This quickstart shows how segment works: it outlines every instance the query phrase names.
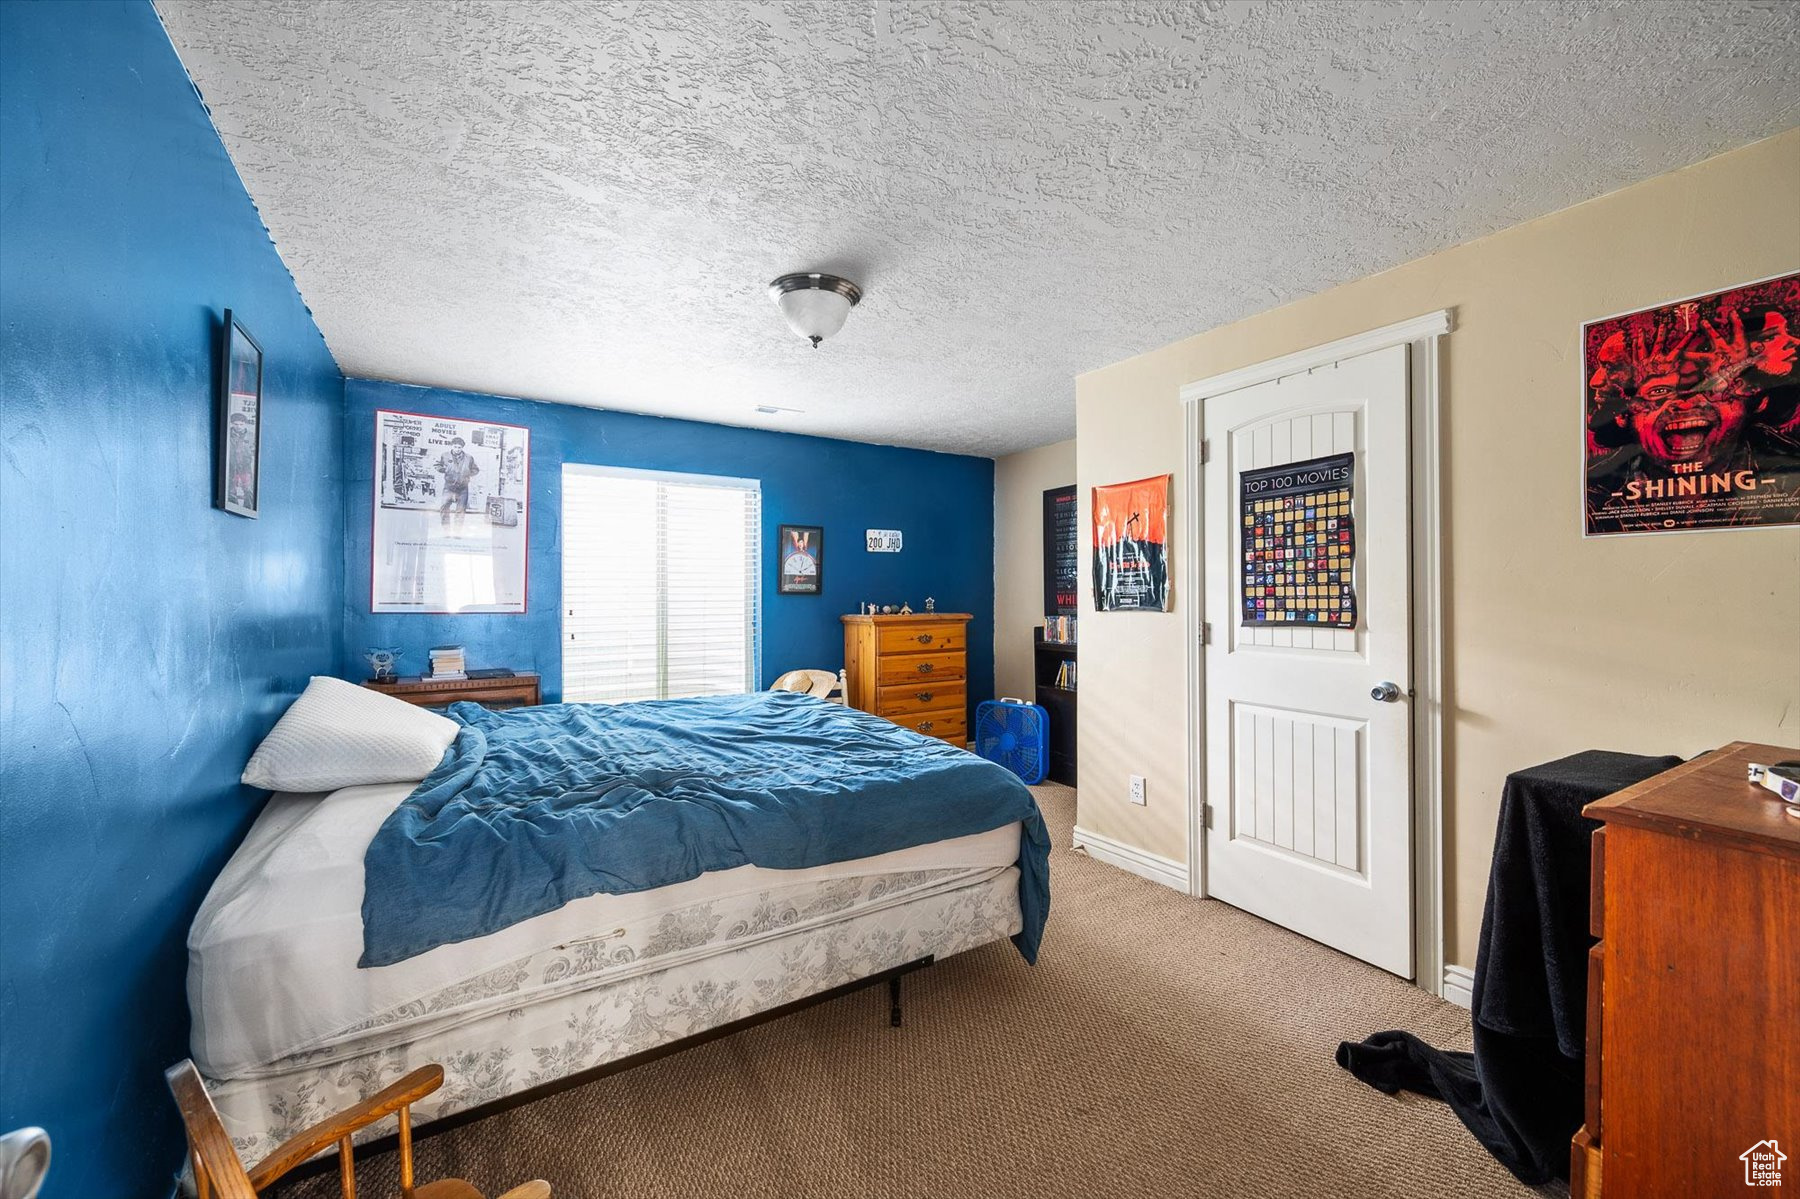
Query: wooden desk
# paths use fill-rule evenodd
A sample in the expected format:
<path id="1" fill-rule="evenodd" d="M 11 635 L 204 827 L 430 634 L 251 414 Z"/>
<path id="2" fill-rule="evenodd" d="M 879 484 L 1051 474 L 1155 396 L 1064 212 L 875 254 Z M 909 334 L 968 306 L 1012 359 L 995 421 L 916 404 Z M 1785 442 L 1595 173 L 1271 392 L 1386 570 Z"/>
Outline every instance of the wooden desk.
<path id="1" fill-rule="evenodd" d="M 363 686 L 419 706 L 440 707 L 457 702 L 472 702 L 496 709 L 540 704 L 540 675 L 522 672 L 506 678 L 442 680 L 403 676 L 391 682 L 364 681 Z"/>
<path id="2" fill-rule="evenodd" d="M 1772 1137 L 1794 1156 L 1784 1171 L 1784 1185 L 1800 1184 L 1800 1111 L 1800 823 L 1770 791 L 1747 782 L 1747 764 L 1800 759 L 1800 751 L 1739 741 L 1587 806 L 1584 814 L 1605 823 L 1592 839 L 1591 932 L 1602 939 L 1589 955 L 1586 1123 L 1573 1139 L 1571 1195 L 1642 1199 L 1734 1195 L 1744 1192 L 1743 1152 Z"/>

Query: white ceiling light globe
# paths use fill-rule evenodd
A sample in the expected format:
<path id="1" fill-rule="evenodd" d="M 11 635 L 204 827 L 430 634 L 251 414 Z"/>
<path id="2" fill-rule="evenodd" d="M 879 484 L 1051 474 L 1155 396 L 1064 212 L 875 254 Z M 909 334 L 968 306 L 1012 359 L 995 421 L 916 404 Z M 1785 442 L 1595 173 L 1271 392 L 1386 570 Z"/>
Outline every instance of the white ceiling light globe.
<path id="1" fill-rule="evenodd" d="M 819 273 L 796 273 L 779 277 L 769 285 L 769 291 L 793 331 L 817 347 L 823 339 L 836 334 L 842 327 L 850 310 L 861 298 L 860 288 L 850 281 L 834 275 Z"/>

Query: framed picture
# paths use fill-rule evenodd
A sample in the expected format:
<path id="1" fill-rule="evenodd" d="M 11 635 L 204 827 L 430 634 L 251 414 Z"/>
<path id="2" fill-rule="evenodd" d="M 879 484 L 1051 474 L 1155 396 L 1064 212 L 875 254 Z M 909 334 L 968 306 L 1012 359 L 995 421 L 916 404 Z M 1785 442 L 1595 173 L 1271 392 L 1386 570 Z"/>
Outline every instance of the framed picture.
<path id="1" fill-rule="evenodd" d="M 822 593 L 823 547 L 823 527 L 784 524 L 779 526 L 778 547 L 778 593 L 786 595 L 817 595 Z"/>
<path id="2" fill-rule="evenodd" d="M 215 508 L 253 519 L 259 516 L 260 482 L 260 443 L 262 404 L 263 353 L 258 343 L 236 318 L 229 308 L 223 314 L 216 421 L 216 451 Z"/>
<path id="3" fill-rule="evenodd" d="M 528 605 L 530 429 L 524 426 L 382 409 L 375 412 L 371 545 L 371 613 L 526 613 Z"/>

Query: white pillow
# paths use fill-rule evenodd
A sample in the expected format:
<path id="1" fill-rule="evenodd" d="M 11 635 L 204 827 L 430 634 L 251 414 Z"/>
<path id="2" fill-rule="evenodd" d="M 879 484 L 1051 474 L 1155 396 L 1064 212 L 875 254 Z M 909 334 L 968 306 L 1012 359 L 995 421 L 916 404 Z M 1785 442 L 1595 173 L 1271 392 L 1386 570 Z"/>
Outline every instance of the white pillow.
<path id="1" fill-rule="evenodd" d="M 318 676 L 313 679 L 254 752 L 240 779 L 244 784 L 276 791 L 307 793 L 332 791 L 349 786 L 422 780 L 438 765 L 460 729 L 454 721 L 411 704 L 340 679 Z"/>

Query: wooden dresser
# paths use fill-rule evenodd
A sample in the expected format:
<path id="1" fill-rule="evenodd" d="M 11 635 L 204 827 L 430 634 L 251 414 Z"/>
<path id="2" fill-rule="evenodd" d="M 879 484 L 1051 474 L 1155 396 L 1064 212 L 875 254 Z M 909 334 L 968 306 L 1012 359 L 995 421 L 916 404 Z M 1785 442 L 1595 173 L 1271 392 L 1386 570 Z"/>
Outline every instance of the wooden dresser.
<path id="1" fill-rule="evenodd" d="M 540 704 L 540 676 L 535 673 L 517 673 L 509 677 L 486 679 L 458 679 L 446 680 L 403 676 L 389 682 L 364 681 L 363 686 L 418 706 L 441 707 L 457 702 L 471 702 L 497 709 Z"/>
<path id="2" fill-rule="evenodd" d="M 847 615 L 843 617 L 848 702 L 851 706 L 886 718 L 924 734 L 939 737 L 960 746 L 967 742 L 967 623 L 973 616 L 965 613 L 914 614 L 908 615 Z"/>
<path id="3" fill-rule="evenodd" d="M 1592 838 L 1591 932 L 1602 939 L 1589 954 L 1585 1124 L 1573 1140 L 1570 1194 L 1621 1199 L 1690 1199 L 1746 1193 L 1744 1154 L 1773 1138 L 1791 1158 L 1783 1165 L 1782 1184 L 1800 1188 L 1800 823 L 1770 791 L 1747 782 L 1747 764 L 1800 759 L 1800 750 L 1736 742 L 1592 804 L 1583 812 L 1605 824 Z"/>

